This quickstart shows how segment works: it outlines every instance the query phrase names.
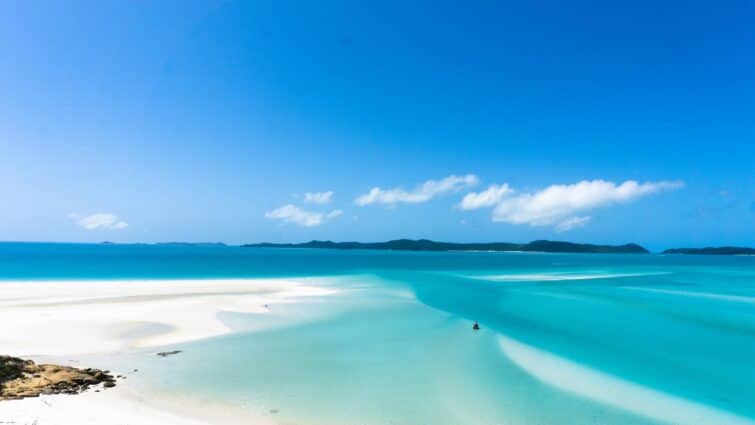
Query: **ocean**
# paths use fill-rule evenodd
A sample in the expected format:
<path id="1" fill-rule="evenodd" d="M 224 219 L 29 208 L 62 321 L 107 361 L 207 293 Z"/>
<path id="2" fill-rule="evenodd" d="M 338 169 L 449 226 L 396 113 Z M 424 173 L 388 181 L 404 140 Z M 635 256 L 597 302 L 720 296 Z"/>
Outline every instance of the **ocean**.
<path id="1" fill-rule="evenodd" d="M 49 280 L 122 280 L 159 279 L 268 278 L 309 279 L 338 290 L 335 296 L 317 297 L 302 303 L 277 306 L 270 317 L 221 311 L 221 319 L 237 332 L 168 347 L 183 351 L 175 357 L 158 360 L 136 350 L 119 360 L 143 370 L 141 385 L 176 399 L 224 406 L 283 424 L 403 425 L 606 424 L 755 424 L 755 257 L 658 255 L 352 251 L 201 246 L 112 245 L 5 243 L 0 244 L 0 281 Z M 269 326 L 254 326 L 259 320 L 269 320 Z M 278 320 L 293 315 L 303 320 Z"/>

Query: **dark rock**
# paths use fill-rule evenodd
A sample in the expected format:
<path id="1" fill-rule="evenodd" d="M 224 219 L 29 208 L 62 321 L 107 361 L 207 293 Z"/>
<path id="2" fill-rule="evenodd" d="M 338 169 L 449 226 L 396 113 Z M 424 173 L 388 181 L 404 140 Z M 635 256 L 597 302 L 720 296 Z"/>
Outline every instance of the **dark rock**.
<path id="1" fill-rule="evenodd" d="M 37 365 L 33 361 L 0 355 L 0 400 L 18 399 L 28 397 L 36 397 L 40 395 L 57 394 L 77 394 L 87 390 L 92 386 L 101 383 L 108 387 L 115 386 L 115 380 L 109 372 L 90 368 L 82 369 L 67 366 L 49 365 Z"/>
<path id="2" fill-rule="evenodd" d="M 9 380 L 15 379 L 21 376 L 23 372 L 25 364 L 21 359 L 16 358 L 8 356 L 0 356 L 0 383 Z"/>
<path id="3" fill-rule="evenodd" d="M 156 353 L 156 355 L 162 357 L 166 357 L 172 355 L 178 354 L 182 352 L 181 350 L 172 350 L 174 351 L 170 351 L 160 352 Z"/>

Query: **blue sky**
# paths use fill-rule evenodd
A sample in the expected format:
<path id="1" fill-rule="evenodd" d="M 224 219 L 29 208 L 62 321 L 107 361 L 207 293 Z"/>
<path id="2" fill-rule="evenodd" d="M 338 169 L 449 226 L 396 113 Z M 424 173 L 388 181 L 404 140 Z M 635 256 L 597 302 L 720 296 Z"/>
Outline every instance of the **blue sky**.
<path id="1" fill-rule="evenodd" d="M 459 241 L 526 241 L 541 238 L 610 243 L 634 241 L 654 248 L 724 244 L 755 245 L 755 25 L 755 5 L 751 2 L 481 2 L 471 5 L 460 2 L 97 2 L 5 2 L 0 12 L 0 240 L 85 241 L 227 241 L 380 240 L 403 237 Z"/>

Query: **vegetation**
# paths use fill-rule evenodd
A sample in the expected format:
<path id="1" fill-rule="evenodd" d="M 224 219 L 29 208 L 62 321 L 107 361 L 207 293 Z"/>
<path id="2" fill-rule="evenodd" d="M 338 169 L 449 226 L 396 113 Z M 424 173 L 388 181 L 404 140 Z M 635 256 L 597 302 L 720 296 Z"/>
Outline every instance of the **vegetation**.
<path id="1" fill-rule="evenodd" d="M 690 248 L 683 248 L 669 249 L 663 252 L 665 254 L 683 254 L 706 255 L 755 255 L 755 249 L 746 247 L 738 247 L 727 246 L 723 247 Z"/>
<path id="2" fill-rule="evenodd" d="M 567 242 L 540 240 L 522 244 L 500 242 L 484 243 L 459 243 L 439 242 L 423 239 L 417 240 L 403 239 L 384 242 L 371 243 L 351 242 L 313 241 L 296 244 L 286 244 L 264 243 L 243 245 L 247 247 L 292 248 L 309 248 L 349 250 L 360 249 L 385 250 L 416 251 L 516 251 L 539 252 L 588 253 L 649 253 L 646 249 L 634 243 L 616 246 L 605 245 L 582 244 Z"/>

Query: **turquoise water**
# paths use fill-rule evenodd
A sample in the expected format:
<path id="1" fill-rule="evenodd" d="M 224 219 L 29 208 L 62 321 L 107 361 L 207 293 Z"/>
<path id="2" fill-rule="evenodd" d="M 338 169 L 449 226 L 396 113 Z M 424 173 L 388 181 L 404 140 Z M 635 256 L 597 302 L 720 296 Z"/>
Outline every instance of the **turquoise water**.
<path id="1" fill-rule="evenodd" d="M 226 313 L 221 317 L 240 333 L 179 345 L 180 356 L 158 361 L 147 355 L 140 365 L 155 390 L 221 403 L 287 424 L 453 424 L 457 425 L 558 424 L 755 423 L 755 257 L 485 253 L 425 253 L 349 251 L 96 245 L 0 244 L 0 280 L 319 276 L 341 293 L 278 309 L 316 309 L 315 319 L 254 332 L 242 331 L 256 316 Z M 475 319 L 482 325 L 478 333 L 470 329 Z"/>

